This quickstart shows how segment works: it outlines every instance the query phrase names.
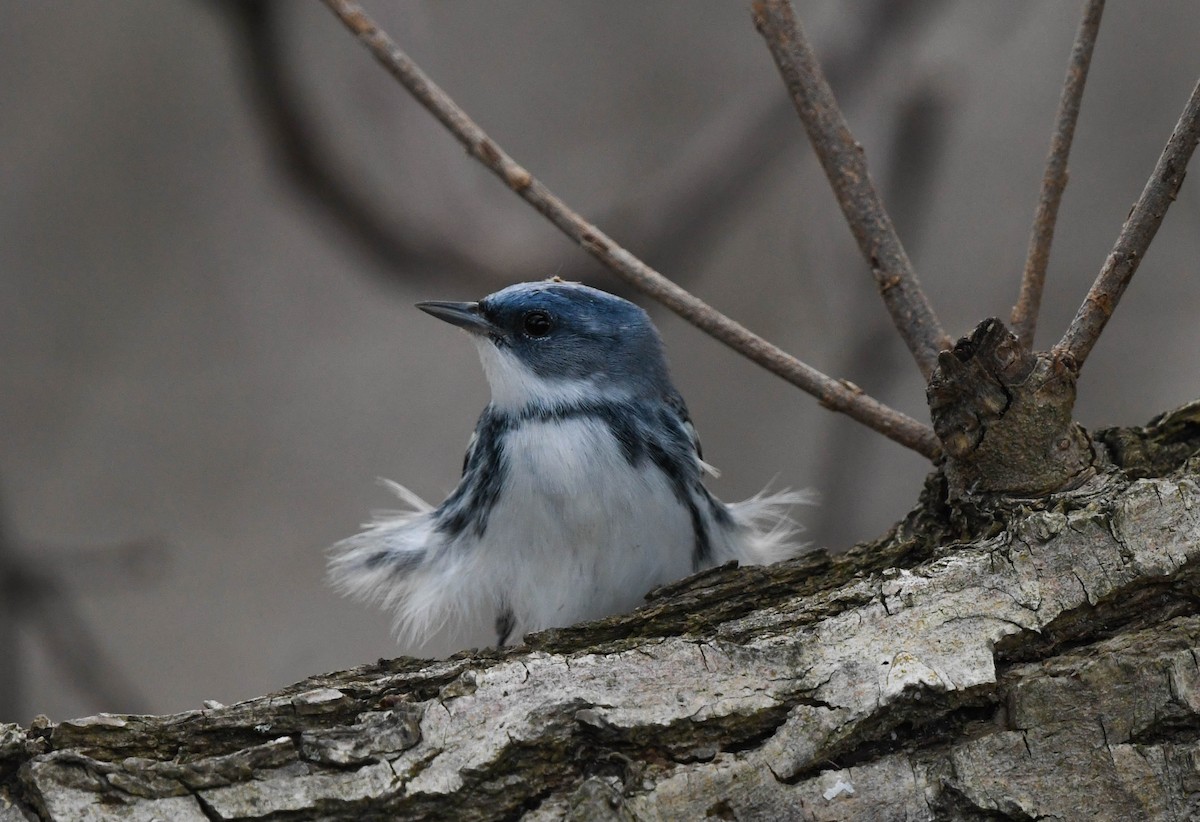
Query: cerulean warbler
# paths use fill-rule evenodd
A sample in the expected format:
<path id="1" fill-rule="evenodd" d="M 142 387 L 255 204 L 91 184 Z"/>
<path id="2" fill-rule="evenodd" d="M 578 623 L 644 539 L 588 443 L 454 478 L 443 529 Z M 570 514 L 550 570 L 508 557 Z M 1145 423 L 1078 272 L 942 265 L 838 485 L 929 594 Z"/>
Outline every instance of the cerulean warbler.
<path id="1" fill-rule="evenodd" d="M 476 302 L 423 302 L 419 309 L 468 331 L 477 345 L 492 397 L 477 424 L 467 450 L 461 480 L 450 496 L 435 509 L 399 485 L 392 486 L 412 510 L 383 516 L 332 549 L 330 577 L 344 591 L 395 609 L 397 629 L 405 640 L 423 640 L 446 624 L 466 626 L 494 620 L 500 646 L 525 632 L 566 625 L 634 609 L 651 588 L 729 560 L 758 565 L 791 556 L 801 548 L 786 508 L 805 499 L 800 493 L 764 494 L 727 506 L 703 487 L 702 474 L 715 472 L 705 463 L 684 401 L 671 382 L 661 339 L 646 312 L 628 301 L 586 286 L 556 280 L 514 285 Z"/>

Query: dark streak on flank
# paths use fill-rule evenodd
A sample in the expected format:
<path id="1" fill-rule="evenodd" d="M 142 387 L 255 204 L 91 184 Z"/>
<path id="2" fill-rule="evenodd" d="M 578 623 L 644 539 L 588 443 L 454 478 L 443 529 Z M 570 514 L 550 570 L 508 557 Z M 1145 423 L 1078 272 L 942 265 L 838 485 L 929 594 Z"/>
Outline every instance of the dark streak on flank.
<path id="1" fill-rule="evenodd" d="M 495 624 L 495 628 L 497 635 L 497 647 L 504 647 L 508 640 L 515 626 L 515 618 L 512 610 L 507 606 L 503 606 L 497 614 Z"/>
<path id="2" fill-rule="evenodd" d="M 388 566 L 388 573 L 393 576 L 397 576 L 405 574 L 419 566 L 424 560 L 427 554 L 426 550 L 415 550 L 401 551 L 390 549 L 385 549 L 370 553 L 360 560 L 361 567 L 368 571 L 374 571 L 385 565 Z"/>
<path id="3" fill-rule="evenodd" d="M 477 537 L 482 537 L 486 530 L 488 518 L 498 499 L 508 469 L 503 447 L 504 435 L 512 426 L 512 420 L 508 415 L 497 412 L 490 404 L 484 411 L 477 423 L 474 440 L 466 456 L 463 478 L 455 490 L 435 511 L 436 529 L 453 539 L 470 527 Z"/>
<path id="4" fill-rule="evenodd" d="M 688 511 L 694 534 L 693 565 L 697 570 L 712 559 L 713 551 L 704 508 L 714 521 L 724 525 L 730 522 L 728 510 L 708 492 L 701 483 L 696 448 L 686 423 L 686 409 L 678 399 L 663 409 L 628 399 L 624 401 L 589 401 L 557 406 L 529 406 L 516 413 L 504 413 L 488 405 L 476 426 L 476 436 L 466 455 L 463 480 L 455 491 L 436 511 L 437 529 L 453 540 L 469 528 L 479 538 L 485 533 L 489 516 L 497 501 L 508 469 L 504 446 L 505 435 L 530 421 L 544 423 L 573 419 L 596 419 L 607 427 L 630 465 L 637 466 L 648 458 L 668 481 L 676 498 Z"/>

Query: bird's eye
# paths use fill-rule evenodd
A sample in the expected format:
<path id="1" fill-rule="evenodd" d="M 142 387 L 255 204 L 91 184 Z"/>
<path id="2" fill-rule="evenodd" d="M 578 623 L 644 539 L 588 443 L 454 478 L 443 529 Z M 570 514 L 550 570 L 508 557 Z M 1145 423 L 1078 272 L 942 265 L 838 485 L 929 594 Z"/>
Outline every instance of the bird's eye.
<path id="1" fill-rule="evenodd" d="M 549 334 L 553 328 L 553 322 L 549 314 L 544 311 L 536 310 L 526 314 L 523 319 L 523 329 L 526 334 L 531 337 L 543 337 Z"/>

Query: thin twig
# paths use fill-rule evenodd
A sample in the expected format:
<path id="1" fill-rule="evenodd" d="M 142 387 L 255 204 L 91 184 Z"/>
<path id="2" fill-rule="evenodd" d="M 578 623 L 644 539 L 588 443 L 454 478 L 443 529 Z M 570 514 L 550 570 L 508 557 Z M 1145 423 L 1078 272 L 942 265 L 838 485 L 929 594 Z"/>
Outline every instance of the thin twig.
<path id="1" fill-rule="evenodd" d="M 682 271 L 692 276 L 702 268 L 694 262 L 706 258 L 709 245 L 723 236 L 721 225 L 743 200 L 760 192 L 764 181 L 771 179 L 779 162 L 790 158 L 793 144 L 791 125 L 796 117 L 790 101 L 765 88 L 755 92 L 759 99 L 739 97 L 705 125 L 682 149 L 666 171 L 647 180 L 648 195 L 626 199 L 628 210 L 618 208 L 595 222 L 619 227 L 628 247 L 636 249 L 643 260 L 676 269 L 675 282 L 682 282 Z M 932 7 L 921 0 L 876 0 L 857 6 L 853 30 L 841 47 L 826 57 L 824 69 L 830 82 L 842 90 L 843 100 L 853 97 L 904 42 L 905 32 Z"/>
<path id="2" fill-rule="evenodd" d="M 1187 164 L 1200 138 L 1200 82 L 1197 83 L 1142 193 L 1125 222 L 1113 249 L 1062 339 L 1055 347 L 1055 353 L 1073 358 L 1075 370 L 1080 370 L 1137 269 L 1183 181 Z"/>
<path id="3" fill-rule="evenodd" d="M 950 101 L 938 82 L 927 78 L 910 89 L 895 110 L 889 147 L 883 158 L 880 184 L 898 227 L 914 238 L 920 238 L 936 198 L 933 183 L 945 150 Z M 811 526 L 814 539 L 825 545 L 853 544 L 869 535 L 869 499 L 861 493 L 862 477 L 870 474 L 870 460 L 874 453 L 873 440 L 857 435 L 857 428 L 834 418 L 827 425 L 817 476 L 822 477 L 822 496 L 831 503 L 820 507 Z M 837 369 L 881 396 L 901 378 L 904 353 L 887 318 L 875 309 L 876 295 L 868 282 L 855 279 L 852 302 L 847 315 L 864 318 L 841 348 Z M 920 258 L 919 248 L 913 247 L 914 257 Z"/>
<path id="4" fill-rule="evenodd" d="M 863 151 L 850 132 L 823 73 L 788 0 L 757 0 L 753 5 L 755 24 L 767 43 L 850 228 L 871 268 L 892 320 L 927 380 L 936 366 L 938 352 L 952 346 L 919 285 L 912 266 L 870 178 Z"/>
<path id="5" fill-rule="evenodd" d="M 387 209 L 354 180 L 322 134 L 319 119 L 308 110 L 289 70 L 284 40 L 284 8 L 272 0 L 208 0 L 228 20 L 245 67 L 246 85 L 257 98 L 254 108 L 271 146 L 270 154 L 298 193 L 344 232 L 376 265 L 365 271 L 395 283 L 433 277 L 440 283 L 505 283 L 537 271 L 557 271 L 570 278 L 597 275 L 611 279 L 608 290 L 629 297 L 631 288 L 590 258 L 576 270 L 561 271 L 561 250 L 547 247 L 506 259 L 497 253 L 473 254 L 453 237 L 423 230 L 410 220 L 388 216 Z M 682 155 L 668 173 L 670 179 L 680 181 L 675 187 L 655 187 L 635 217 L 618 211 L 607 220 L 639 229 L 633 244 L 664 260 L 703 254 L 703 240 L 722 234 L 712 226 L 737 205 L 773 167 L 763 156 L 781 156 L 788 137 L 778 124 L 788 112 L 764 98 L 755 115 L 738 117 L 736 133 L 730 131 L 701 151 Z M 729 106 L 729 115 L 745 115 L 746 105 Z M 656 222 L 645 219 L 646 214 L 665 216 Z M 687 272 L 699 271 L 699 266 L 686 266 Z"/>
<path id="6" fill-rule="evenodd" d="M 1011 329 L 1026 350 L 1032 349 L 1057 215 L 1068 177 L 1068 158 L 1080 109 L 1081 101 L 1104 7 L 1104 0 L 1088 0 L 1075 39 L 1061 96 L 1025 265 L 1018 300 L 1011 313 Z"/>
<path id="7" fill-rule="evenodd" d="M 324 0 L 337 17 L 366 45 L 380 63 L 483 164 L 562 231 L 625 280 L 730 347 L 817 398 L 825 407 L 842 412 L 893 440 L 934 460 L 941 451 L 931 428 L 863 394 L 861 390 L 826 375 L 790 355 L 719 312 L 645 264 L 579 216 L 494 143 L 352 0 Z"/>
<path id="8" fill-rule="evenodd" d="M 483 256 L 471 253 L 450 236 L 443 236 L 391 215 L 348 172 L 298 92 L 286 58 L 284 10 L 271 0 L 207 0 L 228 22 L 245 69 L 246 85 L 257 98 L 254 108 L 271 147 L 270 154 L 298 193 L 377 263 L 366 272 L 396 282 L 435 277 L 439 283 L 508 282 L 537 271 L 557 271 L 572 280 L 591 275 L 609 278 L 608 289 L 628 298 L 632 289 L 590 258 L 576 268 L 562 271 L 558 247 L 539 249 L 507 259 L 493 252 Z M 704 257 L 707 246 L 721 236 L 720 223 L 773 172 L 776 162 L 786 158 L 790 140 L 785 124 L 792 115 L 788 102 L 766 92 L 759 101 L 737 100 L 715 117 L 662 174 L 643 182 L 648 195 L 627 197 L 598 223 L 622 226 L 627 243 L 642 256 L 695 277 L 703 268 L 691 262 Z M 827 72 L 851 91 L 887 50 L 878 46 L 904 27 L 903 22 L 925 8 L 916 0 L 879 0 L 863 14 L 858 37 L 828 61 Z"/>

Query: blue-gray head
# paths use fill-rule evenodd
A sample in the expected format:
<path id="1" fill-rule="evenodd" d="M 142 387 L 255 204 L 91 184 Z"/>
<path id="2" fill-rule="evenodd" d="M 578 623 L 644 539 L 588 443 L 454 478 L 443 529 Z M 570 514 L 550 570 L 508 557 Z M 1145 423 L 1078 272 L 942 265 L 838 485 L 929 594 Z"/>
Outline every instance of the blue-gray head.
<path id="1" fill-rule="evenodd" d="M 626 300 L 580 284 L 556 281 L 512 285 L 475 303 L 437 302 L 417 303 L 423 311 L 472 332 L 497 406 L 521 407 L 532 402 L 549 403 L 583 400 L 600 390 L 608 395 L 664 398 L 673 393 L 661 340 L 646 311 Z"/>

